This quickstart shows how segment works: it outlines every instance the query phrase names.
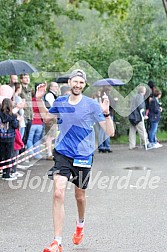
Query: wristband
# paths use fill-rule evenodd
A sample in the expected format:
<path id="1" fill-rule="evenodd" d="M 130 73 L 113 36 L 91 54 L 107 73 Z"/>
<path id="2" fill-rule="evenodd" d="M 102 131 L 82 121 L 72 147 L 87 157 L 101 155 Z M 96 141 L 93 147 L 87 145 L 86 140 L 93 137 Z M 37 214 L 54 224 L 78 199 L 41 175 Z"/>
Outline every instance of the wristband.
<path id="1" fill-rule="evenodd" d="M 104 117 L 109 117 L 110 116 L 110 112 L 109 114 L 104 114 L 103 113 Z"/>

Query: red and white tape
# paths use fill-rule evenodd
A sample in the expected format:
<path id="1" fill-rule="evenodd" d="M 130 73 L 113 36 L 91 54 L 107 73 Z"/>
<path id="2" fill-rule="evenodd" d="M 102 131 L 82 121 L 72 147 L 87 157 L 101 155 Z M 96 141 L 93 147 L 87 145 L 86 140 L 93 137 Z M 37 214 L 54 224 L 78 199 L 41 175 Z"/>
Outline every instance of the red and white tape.
<path id="1" fill-rule="evenodd" d="M 15 156 L 12 158 L 6 160 L 0 161 L 0 164 L 15 160 L 15 159 L 20 157 L 26 154 L 27 154 L 33 150 L 34 150 L 45 144 L 46 143 L 39 145 L 27 150 L 20 154 L 16 156 Z M 37 154 L 36 152 L 35 155 Z"/>
<path id="2" fill-rule="evenodd" d="M 43 152 L 44 151 L 48 149 L 48 147 L 46 147 L 41 150 L 39 150 L 39 151 L 29 155 L 25 157 L 20 160 L 17 160 L 11 164 L 5 165 L 0 167 L 0 170 L 13 167 L 13 166 L 31 158 L 36 155 Z M 8 163 L 15 160 L 16 159 L 20 158 L 20 157 L 25 155 L 26 154 L 27 154 L 33 150 L 34 150 L 40 147 L 41 146 L 43 146 L 43 144 L 36 146 L 16 156 L 6 160 L 1 161 L 0 164 L 7 163 L 8 161 Z M 46 144 L 45 142 L 44 144 Z"/>

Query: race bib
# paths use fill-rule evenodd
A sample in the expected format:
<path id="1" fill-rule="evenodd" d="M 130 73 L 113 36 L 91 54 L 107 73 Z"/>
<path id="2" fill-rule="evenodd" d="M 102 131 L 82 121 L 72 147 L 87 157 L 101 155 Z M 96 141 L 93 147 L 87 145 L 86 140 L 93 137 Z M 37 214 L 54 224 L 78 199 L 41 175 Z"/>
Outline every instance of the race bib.
<path id="1" fill-rule="evenodd" d="M 73 164 L 73 166 L 83 167 L 87 168 L 91 168 L 92 164 L 92 156 L 90 156 L 89 159 L 74 159 Z"/>

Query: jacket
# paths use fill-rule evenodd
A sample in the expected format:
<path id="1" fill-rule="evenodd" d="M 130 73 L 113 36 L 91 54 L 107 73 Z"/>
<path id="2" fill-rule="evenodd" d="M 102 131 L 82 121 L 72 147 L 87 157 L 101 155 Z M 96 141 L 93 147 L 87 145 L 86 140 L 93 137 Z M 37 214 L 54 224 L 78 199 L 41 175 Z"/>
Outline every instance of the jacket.
<path id="1" fill-rule="evenodd" d="M 149 121 L 152 122 L 159 122 L 160 120 L 161 113 L 160 106 L 159 102 L 158 101 L 155 97 L 153 97 L 149 105 L 149 115 L 148 113 Z"/>
<path id="2" fill-rule="evenodd" d="M 144 96 L 140 94 L 137 94 L 133 99 L 131 105 L 131 112 L 129 116 L 129 120 L 131 124 L 135 126 L 140 122 L 142 121 L 141 113 L 140 111 L 144 109 L 145 111 L 145 107 Z M 143 115 L 144 117 L 144 112 Z"/>
<path id="3" fill-rule="evenodd" d="M 20 95 L 20 96 L 23 100 L 24 98 L 26 102 L 26 107 L 24 109 L 24 115 L 25 119 L 32 120 L 33 116 L 32 102 L 32 98 L 31 89 L 27 88 L 25 88 L 22 84 L 22 91 Z"/>
<path id="4" fill-rule="evenodd" d="M 1 111 L 0 112 L 0 141 L 3 142 L 12 142 L 14 140 L 15 134 L 15 129 L 19 127 L 19 121 L 17 119 L 16 115 L 12 114 L 13 115 L 6 114 Z"/>

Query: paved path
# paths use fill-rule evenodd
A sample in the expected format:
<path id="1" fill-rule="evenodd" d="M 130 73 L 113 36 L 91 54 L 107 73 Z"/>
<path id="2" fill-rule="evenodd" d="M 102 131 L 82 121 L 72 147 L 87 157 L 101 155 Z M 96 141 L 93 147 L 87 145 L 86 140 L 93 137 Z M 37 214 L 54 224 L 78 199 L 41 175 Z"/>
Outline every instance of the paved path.
<path id="1" fill-rule="evenodd" d="M 87 191 L 87 209 L 85 233 L 85 238 L 82 244 L 76 247 L 72 245 L 71 238 L 75 227 L 76 213 L 76 209 L 73 192 L 73 187 L 69 184 L 66 192 L 65 209 L 66 213 L 64 225 L 63 248 L 63 252 L 94 252 L 98 251 L 102 252 L 163 252 L 167 251 L 167 198 L 166 194 L 167 190 L 167 144 L 162 148 L 145 151 L 141 149 L 130 151 L 126 145 L 120 145 L 118 146 L 113 146 L 113 154 L 107 154 L 95 153 L 93 170 L 89 188 Z M 46 173 L 48 169 L 53 163 L 52 161 L 40 160 L 32 167 L 26 171 L 24 177 L 10 183 L 0 180 L 0 188 L 1 192 L 0 197 L 0 251 L 5 252 L 42 252 L 44 246 L 49 244 L 52 240 L 53 236 L 53 229 L 51 213 L 52 211 L 52 182 L 46 179 Z"/>

